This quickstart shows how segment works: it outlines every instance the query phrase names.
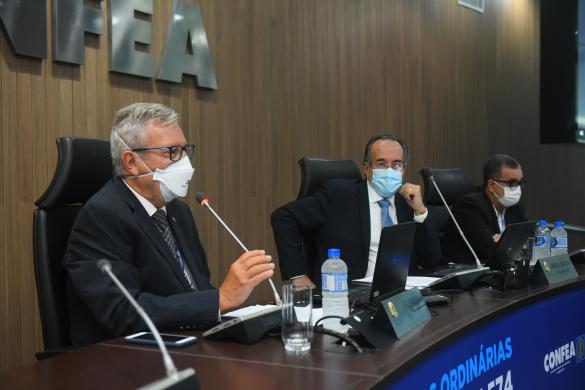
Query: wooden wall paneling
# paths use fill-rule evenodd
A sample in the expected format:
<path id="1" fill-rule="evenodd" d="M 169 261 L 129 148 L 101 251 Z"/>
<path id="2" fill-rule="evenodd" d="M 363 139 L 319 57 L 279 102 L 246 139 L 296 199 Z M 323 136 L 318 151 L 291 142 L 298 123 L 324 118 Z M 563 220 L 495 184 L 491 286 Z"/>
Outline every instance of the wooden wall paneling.
<path id="1" fill-rule="evenodd" d="M 27 362 L 30 354 L 35 352 L 36 346 L 36 329 L 38 325 L 35 321 L 36 307 L 34 272 L 31 272 L 32 246 L 32 218 L 34 198 L 34 183 L 35 179 L 33 150 L 34 142 L 33 115 L 34 107 L 32 103 L 32 75 L 40 70 L 40 64 L 34 64 L 30 61 L 20 58 L 17 63 L 18 68 L 17 85 L 16 93 L 17 97 L 17 143 L 14 147 L 16 160 L 18 164 L 16 186 L 19 190 L 18 199 L 16 210 L 18 216 L 13 221 L 13 227 L 18 233 L 18 240 L 15 244 L 19 246 L 20 254 L 14 261 L 20 263 L 18 268 L 20 283 L 20 306 L 18 310 L 20 324 L 18 330 L 29 337 L 21 337 L 21 359 L 20 364 Z"/>
<path id="2" fill-rule="evenodd" d="M 84 71 L 83 86 L 84 95 L 82 100 L 85 102 L 85 108 L 84 123 L 85 135 L 92 138 L 101 138 L 98 128 L 99 125 L 98 120 L 98 75 L 99 69 L 98 62 L 98 58 L 100 47 L 100 38 L 86 34 L 86 43 Z"/>
<path id="3" fill-rule="evenodd" d="M 4 234 L 4 254 L 6 267 L 3 283 L 6 287 L 6 310 L 3 314 L 6 327 L 5 332 L 2 336 L 3 354 L 5 354 L 5 361 L 9 367 L 22 364 L 23 358 L 22 348 L 21 317 L 22 300 L 21 269 L 25 264 L 26 259 L 21 259 L 20 254 L 19 219 L 20 192 L 18 174 L 18 110 L 17 106 L 18 68 L 17 60 L 12 54 L 8 45 L 3 42 L 2 83 L 2 104 L 3 140 L 3 188 L 5 209 L 3 222 Z"/>
<path id="4" fill-rule="evenodd" d="M 63 64 L 57 64 L 57 68 L 59 73 L 59 82 L 58 86 L 59 94 L 59 132 L 60 136 L 69 136 L 73 135 L 73 78 L 74 76 L 73 71 L 74 65 L 62 63 Z"/>
<path id="5" fill-rule="evenodd" d="M 486 13 L 478 14 L 451 1 L 415 0 L 281 0 L 199 0 L 200 5 L 219 87 L 217 91 L 196 90 L 193 79 L 186 76 L 180 85 L 109 72 L 107 2 L 100 3 L 105 19 L 103 36 L 86 36 L 85 65 L 80 67 L 52 62 L 52 55 L 37 68 L 39 61 L 14 57 L 2 32 L 0 40 L 0 105 L 1 147 L 0 245 L 3 249 L 0 271 L 0 371 L 33 360 L 35 336 L 40 337 L 37 310 L 25 305 L 35 301 L 30 276 L 33 272 L 29 230 L 34 201 L 44 190 L 57 164 L 55 138 L 63 134 L 108 138 L 113 112 L 134 101 L 154 101 L 173 106 L 179 113 L 187 138 L 198 146 L 193 162 L 196 169 L 189 196 L 200 190 L 208 194 L 213 206 L 250 248 L 264 248 L 276 257 L 269 217 L 273 209 L 295 198 L 299 187 L 298 159 L 302 157 L 350 158 L 360 163 L 365 141 L 374 134 L 389 132 L 403 137 L 411 146 L 412 158 L 406 174 L 407 181 L 420 182 L 418 171 L 424 166 L 466 168 L 478 184 L 481 180 L 481 166 L 490 153 L 509 152 L 521 161 L 531 182 L 524 195 L 530 215 L 585 225 L 585 211 L 578 201 L 585 195 L 585 189 L 574 185 L 585 178 L 581 147 L 538 144 L 538 5 L 534 0 L 494 0 L 486 3 Z M 188 199 L 208 255 L 213 284 L 219 285 L 240 249 L 208 212 Z M 172 1 L 154 1 L 152 54 L 160 61 Z M 249 303 L 272 298 L 267 282 L 254 291 Z M 19 153 L 27 148 L 35 151 L 32 161 Z M 21 324 L 29 319 L 35 329 Z"/>
<path id="6" fill-rule="evenodd" d="M 0 345 L 6 345 L 8 337 L 11 335 L 8 331 L 8 291 L 11 287 L 8 282 L 7 245 L 7 207 L 5 190 L 3 185 L 0 191 L 0 246 L 2 255 L 0 262 Z M 9 71 L 6 56 L 6 51 L 10 51 L 3 35 L 0 39 L 0 50 L 2 53 L 0 60 L 0 98 L 3 103 L 6 98 L 10 98 L 8 87 L 8 79 L 11 74 Z M 7 114 L 9 108 L 2 104 L 0 107 L 0 127 L 2 131 L 0 138 L 0 146 L 4 152 L 4 146 L 9 144 L 5 134 L 9 126 Z M 4 352 L 0 354 L 0 370 L 9 366 L 9 358 L 7 353 Z M 6 163 L 7 158 L 3 153 L 0 159 L 0 171 L 3 178 L 6 172 Z"/>
<path id="7" fill-rule="evenodd" d="M 23 219 L 28 219 L 32 222 L 32 214 L 34 211 L 34 203 L 44 192 L 48 185 L 49 181 L 52 176 L 51 168 L 47 166 L 47 147 L 52 146 L 52 140 L 47 139 L 47 122 L 48 118 L 46 110 L 47 104 L 46 100 L 45 81 L 47 68 L 45 63 L 36 64 L 36 68 L 31 77 L 32 99 L 31 104 L 33 109 L 32 116 L 32 130 L 33 146 L 29 152 L 34 163 L 33 168 L 33 190 L 32 201 L 29 205 L 31 208 L 28 215 L 23 216 Z M 31 276 L 33 283 L 31 294 L 33 299 L 31 306 L 34 312 L 34 334 L 35 344 L 32 351 L 28 351 L 28 355 L 42 349 L 43 345 L 40 318 L 36 296 L 36 286 L 34 283 L 34 272 Z M 32 256 L 28 261 L 33 261 Z M 32 247 L 32 236 L 31 238 L 31 249 Z"/>

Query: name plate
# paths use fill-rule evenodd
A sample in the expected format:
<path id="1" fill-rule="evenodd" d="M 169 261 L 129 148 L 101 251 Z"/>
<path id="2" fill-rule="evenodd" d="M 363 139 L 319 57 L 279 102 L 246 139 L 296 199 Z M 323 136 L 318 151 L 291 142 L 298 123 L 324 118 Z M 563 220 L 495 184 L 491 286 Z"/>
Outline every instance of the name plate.
<path id="1" fill-rule="evenodd" d="M 426 304 L 418 288 L 413 288 L 382 301 L 374 317 L 373 322 L 384 329 L 390 331 L 394 337 L 400 338 L 411 331 L 427 322 L 431 316 Z"/>
<path id="2" fill-rule="evenodd" d="M 537 262 L 533 271 L 532 280 L 539 283 L 543 282 L 548 284 L 552 284 L 561 282 L 578 277 L 578 275 L 568 255 L 563 255 L 555 256 L 539 259 Z"/>

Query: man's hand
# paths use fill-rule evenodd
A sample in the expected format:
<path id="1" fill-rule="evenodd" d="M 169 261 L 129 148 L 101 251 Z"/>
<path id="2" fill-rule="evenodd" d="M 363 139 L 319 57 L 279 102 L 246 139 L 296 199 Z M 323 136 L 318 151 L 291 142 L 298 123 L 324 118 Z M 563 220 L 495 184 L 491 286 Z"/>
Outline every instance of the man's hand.
<path id="1" fill-rule="evenodd" d="M 494 234 L 492 237 L 493 241 L 497 243 L 497 241 L 498 243 L 501 236 L 500 234 Z"/>
<path id="2" fill-rule="evenodd" d="M 399 193 L 405 199 L 407 203 L 414 211 L 415 215 L 419 215 L 424 214 L 427 210 L 423 202 L 421 190 L 420 186 L 408 183 L 403 184 Z"/>
<path id="3" fill-rule="evenodd" d="M 255 286 L 272 276 L 274 272 L 275 264 L 271 262 L 272 257 L 265 254 L 265 250 L 254 250 L 245 253 L 231 265 L 228 274 L 219 289 L 219 307 L 222 312 L 238 307 L 248 298 Z"/>
<path id="4" fill-rule="evenodd" d="M 317 288 L 316 287 L 316 286 L 308 276 L 304 275 L 303 276 L 296 278 L 292 279 L 291 282 L 294 285 L 302 285 L 309 286 L 313 289 Z"/>

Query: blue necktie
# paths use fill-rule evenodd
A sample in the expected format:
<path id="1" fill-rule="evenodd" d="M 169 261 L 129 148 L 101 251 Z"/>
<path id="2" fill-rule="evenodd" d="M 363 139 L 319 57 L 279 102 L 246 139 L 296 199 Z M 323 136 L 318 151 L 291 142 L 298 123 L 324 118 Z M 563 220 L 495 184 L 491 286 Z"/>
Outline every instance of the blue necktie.
<path id="1" fill-rule="evenodd" d="M 393 225 L 393 222 L 391 216 L 390 218 L 389 209 L 389 205 L 391 204 L 390 200 L 384 198 L 376 202 L 381 207 L 381 218 L 382 226 L 383 228 L 389 226 Z"/>

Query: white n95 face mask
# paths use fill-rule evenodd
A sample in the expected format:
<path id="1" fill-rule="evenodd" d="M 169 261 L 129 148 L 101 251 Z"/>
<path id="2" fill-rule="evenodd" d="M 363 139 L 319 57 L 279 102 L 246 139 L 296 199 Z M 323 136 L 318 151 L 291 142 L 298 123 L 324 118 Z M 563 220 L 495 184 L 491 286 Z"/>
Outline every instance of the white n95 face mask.
<path id="1" fill-rule="evenodd" d="M 498 183 L 495 183 L 502 188 L 503 188 L 504 192 L 503 196 L 498 198 L 499 203 L 503 206 L 507 208 L 516 205 L 519 201 L 521 197 L 521 187 L 519 186 L 513 190 L 506 186 L 502 186 Z"/>
<path id="2" fill-rule="evenodd" d="M 194 168 L 192 166 L 188 157 L 184 156 L 178 161 L 169 165 L 169 166 L 162 170 L 158 168 L 153 172 L 153 180 L 160 182 L 160 190 L 163 197 L 167 203 L 176 198 L 183 197 L 187 195 L 190 182 L 194 172 Z"/>
<path id="3" fill-rule="evenodd" d="M 141 157 L 137 155 L 151 172 L 133 176 L 127 176 L 128 179 L 152 175 L 154 181 L 159 181 L 161 194 L 167 203 L 171 202 L 173 199 L 186 196 L 188 191 L 190 181 L 194 173 L 194 169 L 191 164 L 189 159 L 186 155 L 178 161 L 171 164 L 164 169 L 156 168 L 153 173 L 152 170 Z"/>

